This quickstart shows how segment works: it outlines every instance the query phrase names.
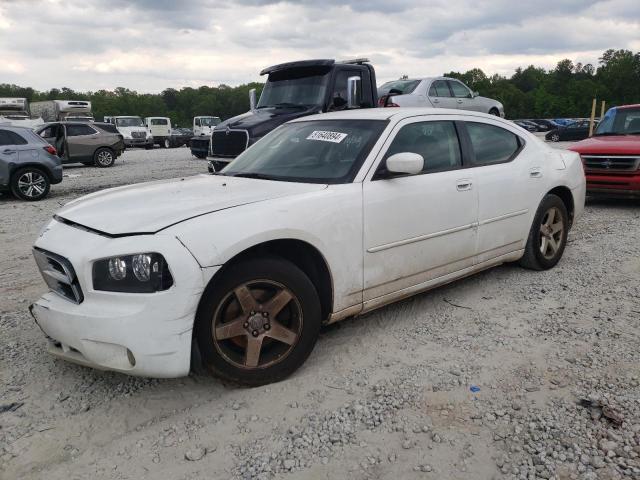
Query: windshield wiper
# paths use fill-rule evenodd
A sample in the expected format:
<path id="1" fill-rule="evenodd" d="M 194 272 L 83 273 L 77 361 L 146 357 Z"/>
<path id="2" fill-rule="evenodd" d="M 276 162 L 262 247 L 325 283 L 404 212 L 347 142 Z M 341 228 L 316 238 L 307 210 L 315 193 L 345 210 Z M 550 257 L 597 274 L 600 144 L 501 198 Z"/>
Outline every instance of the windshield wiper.
<path id="1" fill-rule="evenodd" d="M 252 172 L 248 172 L 244 173 L 240 173 L 229 175 L 235 177 L 248 178 L 257 179 L 270 180 L 274 179 L 271 176 L 264 174 Z"/>

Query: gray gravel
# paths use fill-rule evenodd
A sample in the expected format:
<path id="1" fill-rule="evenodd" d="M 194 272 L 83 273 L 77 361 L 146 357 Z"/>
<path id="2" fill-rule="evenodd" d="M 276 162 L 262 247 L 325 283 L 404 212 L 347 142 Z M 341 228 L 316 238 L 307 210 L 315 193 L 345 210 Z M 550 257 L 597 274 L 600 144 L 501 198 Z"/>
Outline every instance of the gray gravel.
<path id="1" fill-rule="evenodd" d="M 640 478 L 640 288 L 640 202 L 607 200 L 589 201 L 584 216 L 572 231 L 563 261 L 550 272 L 532 272 L 508 264 L 355 319 L 325 328 L 312 356 L 294 377 L 275 385 L 253 389 L 230 388 L 210 378 L 194 376 L 175 380 L 149 380 L 91 370 L 52 359 L 44 351 L 45 341 L 25 309 L 45 289 L 29 252 L 38 231 L 60 204 L 105 187 L 206 172 L 206 164 L 183 150 L 128 151 L 112 170 L 81 167 L 65 169 L 69 177 L 52 189 L 51 197 L 35 205 L 0 196 L 0 351 L 0 478 L 106 478 L 110 479 L 169 478 L 315 479 L 319 478 L 548 479 L 599 479 Z"/>

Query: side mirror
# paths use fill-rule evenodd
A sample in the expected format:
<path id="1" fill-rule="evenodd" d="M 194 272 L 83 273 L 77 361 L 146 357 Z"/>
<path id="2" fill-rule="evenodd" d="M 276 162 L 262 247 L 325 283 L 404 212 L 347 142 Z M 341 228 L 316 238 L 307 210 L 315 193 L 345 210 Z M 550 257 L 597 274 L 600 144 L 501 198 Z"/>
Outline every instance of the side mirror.
<path id="1" fill-rule="evenodd" d="M 471 98 L 474 98 L 479 96 L 479 92 L 475 91 L 472 91 L 471 94 Z"/>
<path id="2" fill-rule="evenodd" d="M 362 93 L 361 90 L 361 78 L 358 76 L 353 76 L 348 78 L 347 83 L 347 108 L 359 108 L 361 104 Z"/>
<path id="3" fill-rule="evenodd" d="M 251 89 L 249 92 L 249 97 L 250 109 L 252 112 L 256 110 L 256 89 Z"/>
<path id="4" fill-rule="evenodd" d="M 424 159 L 422 155 L 410 152 L 401 152 L 388 157 L 386 161 L 386 168 L 388 172 L 400 174 L 416 174 L 421 172 L 424 167 Z"/>

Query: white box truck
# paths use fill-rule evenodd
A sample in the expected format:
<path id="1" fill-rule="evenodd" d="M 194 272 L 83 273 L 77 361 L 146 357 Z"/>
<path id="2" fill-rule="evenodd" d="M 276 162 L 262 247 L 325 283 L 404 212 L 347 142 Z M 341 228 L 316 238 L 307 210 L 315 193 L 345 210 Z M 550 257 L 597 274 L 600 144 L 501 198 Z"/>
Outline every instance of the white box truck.
<path id="1" fill-rule="evenodd" d="M 41 117 L 46 122 L 51 122 L 69 120 L 94 122 L 94 119 L 91 108 L 91 102 L 82 100 L 47 100 L 49 101 L 34 102 L 30 105 L 32 113 Z"/>
<path id="2" fill-rule="evenodd" d="M 170 148 L 172 145 L 171 138 L 171 133 L 172 129 L 171 120 L 169 117 L 145 117 L 144 122 L 147 129 L 149 131 L 153 138 L 154 143 L 165 148 Z"/>
<path id="3" fill-rule="evenodd" d="M 15 126 L 21 126 L 34 129 L 43 124 L 44 122 L 42 118 L 31 118 L 29 104 L 26 98 L 0 98 L 0 124 Z"/>

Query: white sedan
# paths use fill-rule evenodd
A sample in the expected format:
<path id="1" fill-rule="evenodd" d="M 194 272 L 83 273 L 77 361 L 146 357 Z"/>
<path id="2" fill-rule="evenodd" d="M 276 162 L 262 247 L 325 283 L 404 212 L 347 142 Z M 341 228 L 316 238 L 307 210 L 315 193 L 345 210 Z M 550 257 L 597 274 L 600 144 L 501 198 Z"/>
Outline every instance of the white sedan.
<path id="1" fill-rule="evenodd" d="M 49 351 L 62 358 L 96 368 L 166 378 L 187 375 L 191 367 L 201 366 L 221 377 L 252 386 L 280 380 L 300 366 L 312 351 L 322 324 L 345 319 L 502 263 L 519 261 L 524 267 L 541 270 L 553 267 L 563 255 L 569 229 L 584 209 L 585 179 L 578 154 L 551 149 L 525 130 L 496 116 L 455 110 L 402 108 L 357 110 L 304 117 L 281 126 L 250 148 L 220 173 L 116 188 L 94 193 L 66 205 L 42 231 L 34 246 L 35 259 L 50 290 L 31 306 L 32 315 L 49 340 Z"/>

